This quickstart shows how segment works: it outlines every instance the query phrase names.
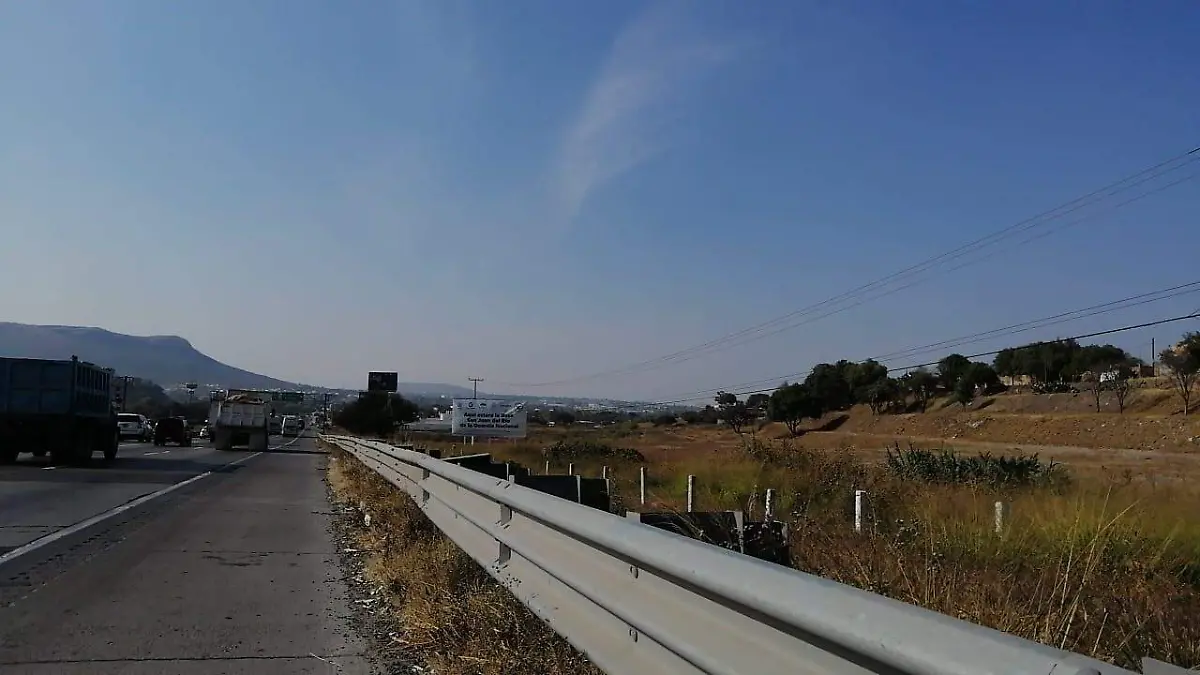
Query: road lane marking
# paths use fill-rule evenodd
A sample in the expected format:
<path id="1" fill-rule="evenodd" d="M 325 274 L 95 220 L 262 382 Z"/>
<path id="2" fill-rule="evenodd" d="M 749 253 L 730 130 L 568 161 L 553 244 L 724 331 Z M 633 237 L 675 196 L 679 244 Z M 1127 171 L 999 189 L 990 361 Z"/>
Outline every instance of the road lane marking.
<path id="1" fill-rule="evenodd" d="M 0 556 L 0 566 L 15 559 L 108 519 L 212 475 L 216 471 L 240 464 L 264 453 L 257 452 L 250 455 L 214 468 L 176 484 L 143 496 L 65 528 L 37 539 Z"/>

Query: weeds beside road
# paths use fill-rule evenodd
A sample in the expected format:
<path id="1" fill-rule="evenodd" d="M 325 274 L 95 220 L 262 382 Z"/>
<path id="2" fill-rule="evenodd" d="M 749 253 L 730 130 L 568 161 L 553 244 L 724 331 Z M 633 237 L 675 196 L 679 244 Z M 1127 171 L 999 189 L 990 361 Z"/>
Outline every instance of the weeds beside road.
<path id="1" fill-rule="evenodd" d="M 371 525 L 362 524 L 357 534 L 359 548 L 370 555 L 366 570 L 368 581 L 383 591 L 404 630 L 405 646 L 439 675 L 602 675 L 508 592 L 493 581 L 477 563 L 442 534 L 410 498 L 346 452 L 332 447 L 328 478 L 335 495 L 345 506 L 364 506 Z"/>
<path id="2" fill-rule="evenodd" d="M 1200 490 L 1195 481 L 1155 481 L 1151 465 L 1145 475 L 1078 472 L 1041 462 L 993 457 L 992 463 L 1009 469 L 969 468 L 971 458 L 957 457 L 964 466 L 937 469 L 938 455 L 905 455 L 898 467 L 846 451 L 806 449 L 781 439 L 713 443 L 709 449 L 671 447 L 671 430 L 654 430 L 642 434 L 625 431 L 551 434 L 524 442 L 452 447 L 452 442 L 418 441 L 422 445 L 441 446 L 447 453 L 486 452 L 542 471 L 547 459 L 559 474 L 572 462 L 577 473 L 598 477 L 607 465 L 617 510 L 685 510 L 686 476 L 697 476 L 696 510 L 739 509 L 761 517 L 764 489 L 776 489 L 776 517 L 790 522 L 790 557 L 799 569 L 1037 641 L 1137 669 L 1143 655 L 1187 667 L 1200 667 L 1200 520 Z M 862 533 L 853 530 L 853 491 L 867 491 L 867 523 Z M 1000 534 L 994 531 L 994 503 L 999 500 L 1011 504 L 1010 516 Z M 638 505 L 638 468 L 647 469 L 647 506 Z M 1004 471 L 1026 472 L 1028 480 L 1005 479 Z"/>

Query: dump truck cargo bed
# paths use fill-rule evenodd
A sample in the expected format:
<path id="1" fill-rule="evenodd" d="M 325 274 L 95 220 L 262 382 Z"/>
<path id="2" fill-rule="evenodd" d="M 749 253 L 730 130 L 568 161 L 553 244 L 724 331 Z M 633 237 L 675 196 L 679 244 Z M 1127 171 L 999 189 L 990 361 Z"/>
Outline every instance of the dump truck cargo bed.
<path id="1" fill-rule="evenodd" d="M 13 462 L 23 451 L 39 456 L 50 454 L 54 461 L 87 461 L 97 450 L 110 460 L 116 456 L 119 443 L 117 420 L 113 405 L 112 375 L 110 371 L 74 357 L 68 360 L 56 360 L 0 357 L 0 463 Z"/>

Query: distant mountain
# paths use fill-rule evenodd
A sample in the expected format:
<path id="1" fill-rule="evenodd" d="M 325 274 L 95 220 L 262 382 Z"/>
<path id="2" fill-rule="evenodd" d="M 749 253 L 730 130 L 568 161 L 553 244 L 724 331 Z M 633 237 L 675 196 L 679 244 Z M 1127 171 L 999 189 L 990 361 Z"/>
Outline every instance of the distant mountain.
<path id="1" fill-rule="evenodd" d="M 132 336 L 91 327 L 49 326 L 0 322 L 0 355 L 31 358 L 64 359 L 74 355 L 103 367 L 113 367 L 118 374 L 135 376 L 166 386 L 193 381 L 203 384 L 218 384 L 231 387 L 258 388 L 290 388 L 296 385 L 278 379 L 236 368 L 220 362 L 198 351 L 186 340 L 177 336 Z"/>
<path id="2" fill-rule="evenodd" d="M 133 336 L 91 327 L 32 325 L 0 321 L 0 356 L 54 359 L 67 359 L 73 355 L 101 366 L 114 368 L 118 374 L 142 378 L 166 387 L 191 382 L 232 387 L 267 389 L 296 389 L 301 385 L 240 369 L 220 362 L 198 351 L 186 339 L 176 336 Z M 458 396 L 471 395 L 471 390 L 465 387 L 432 383 L 399 383 L 400 392 L 407 395 Z"/>

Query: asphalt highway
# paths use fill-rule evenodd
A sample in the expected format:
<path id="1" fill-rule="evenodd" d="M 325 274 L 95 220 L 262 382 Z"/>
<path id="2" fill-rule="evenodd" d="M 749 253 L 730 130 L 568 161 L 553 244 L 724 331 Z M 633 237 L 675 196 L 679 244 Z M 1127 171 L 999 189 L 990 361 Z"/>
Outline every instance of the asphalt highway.
<path id="1" fill-rule="evenodd" d="M 219 453 L 204 441 L 190 447 L 157 447 L 149 443 L 122 442 L 116 461 L 105 462 L 97 455 L 88 467 L 54 466 L 47 458 L 37 459 L 23 453 L 18 464 L 0 466 L 0 556 L 31 542 L 141 497 L 249 455 L 248 451 Z M 272 445 L 281 445 L 281 441 L 273 438 Z"/>
<path id="2" fill-rule="evenodd" d="M 307 437 L 266 453 L 218 452 L 207 446 L 182 448 L 124 444 L 116 462 L 85 468 L 53 468 L 29 462 L 0 470 L 0 527 L 10 551 L 0 556 L 0 672 L 13 675 L 102 674 L 371 673 L 365 643 L 349 629 L 351 611 L 329 527 L 332 515 L 321 476 L 325 457 Z"/>

